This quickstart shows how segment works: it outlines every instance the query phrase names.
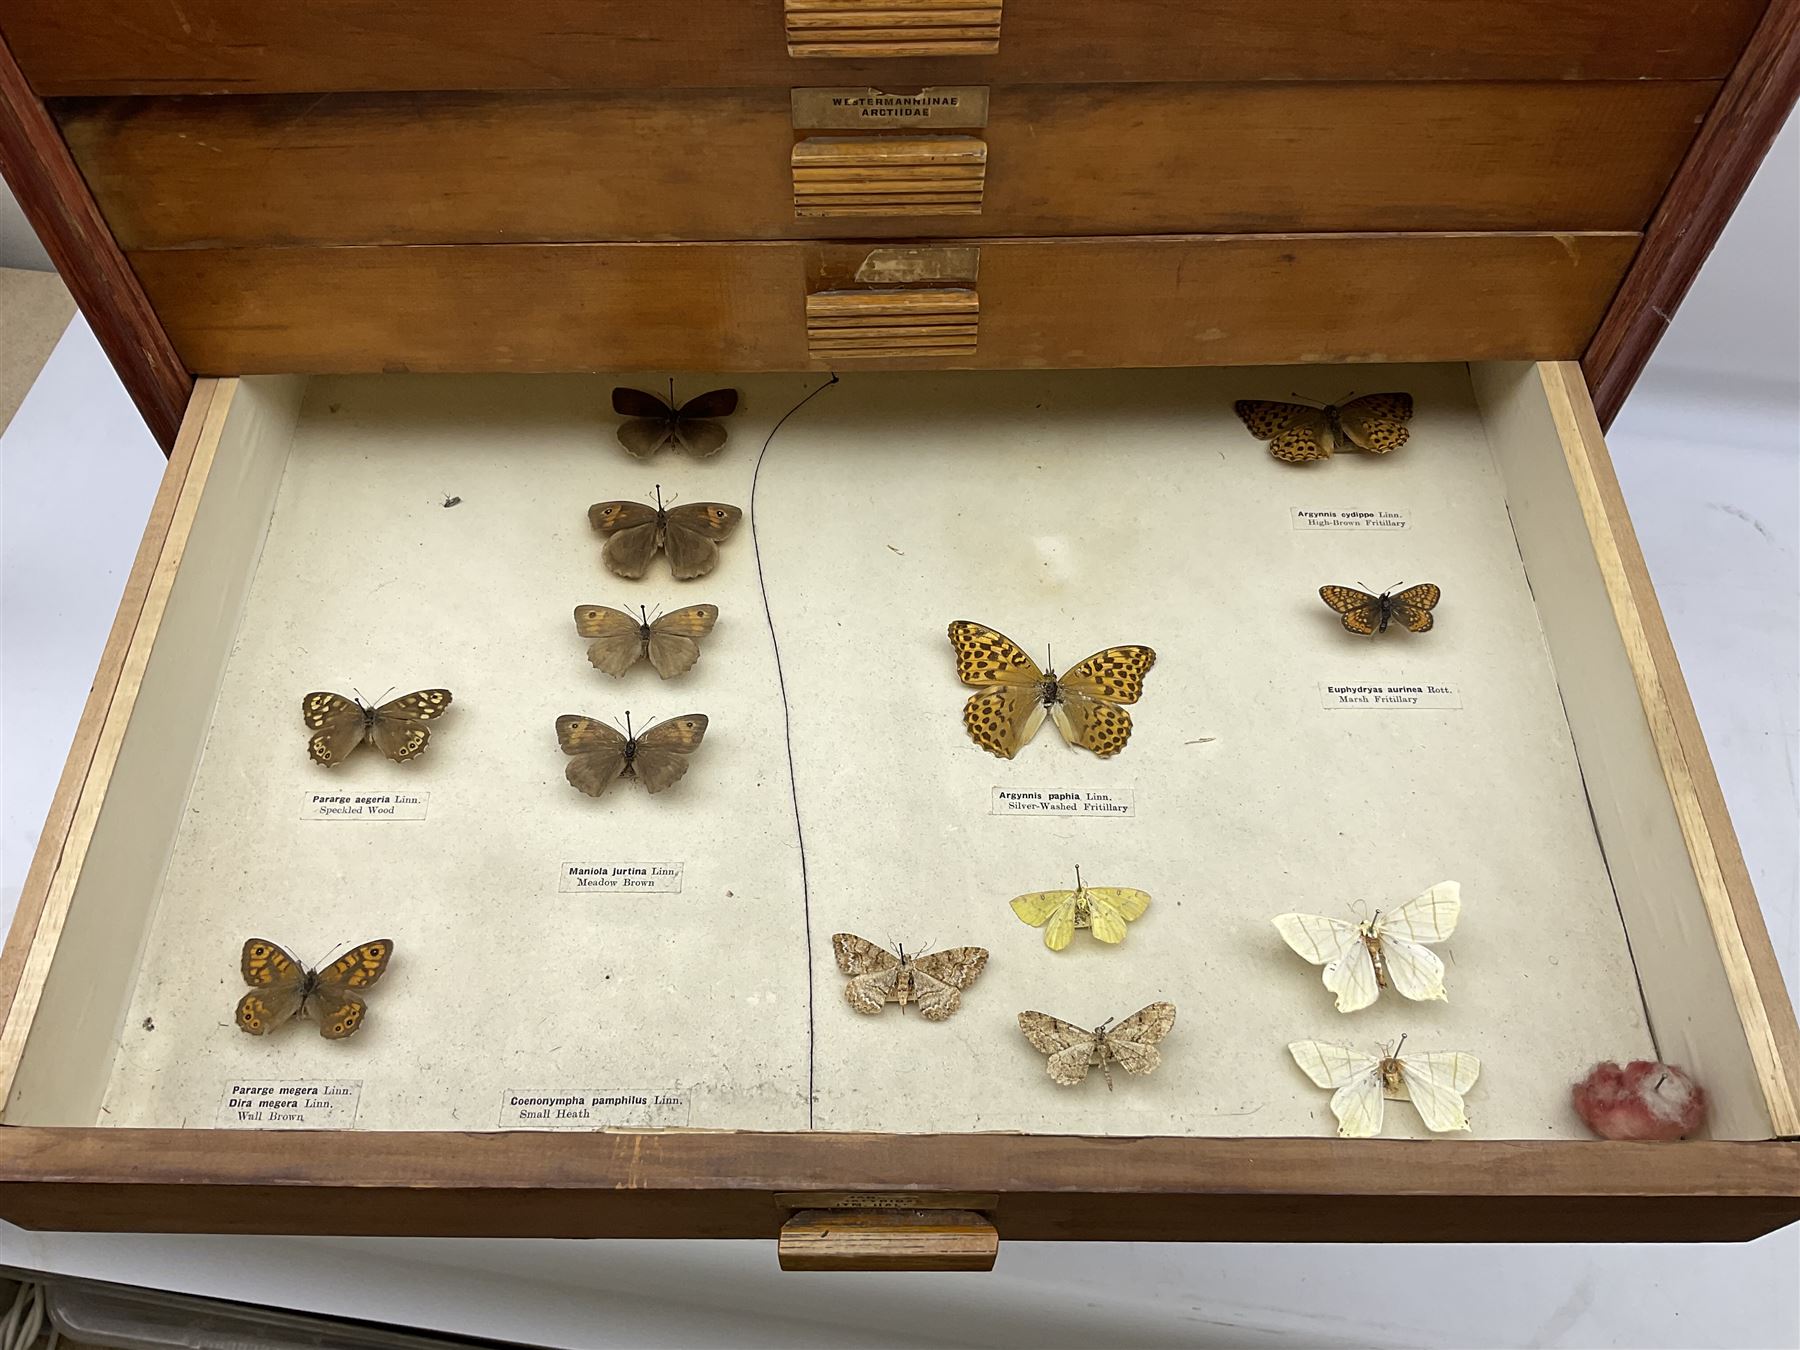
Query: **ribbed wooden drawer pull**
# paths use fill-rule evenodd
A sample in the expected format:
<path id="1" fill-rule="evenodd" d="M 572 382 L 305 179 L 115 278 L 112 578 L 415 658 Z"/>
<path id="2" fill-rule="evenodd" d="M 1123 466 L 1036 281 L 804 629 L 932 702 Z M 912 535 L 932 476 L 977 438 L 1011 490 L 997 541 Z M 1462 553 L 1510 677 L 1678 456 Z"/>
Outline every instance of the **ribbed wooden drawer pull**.
<path id="1" fill-rule="evenodd" d="M 976 350 L 979 304 L 977 292 L 966 288 L 941 288 L 925 290 L 824 291 L 807 296 L 807 333 L 809 354 L 818 361 L 873 359 L 970 357 Z"/>
<path id="2" fill-rule="evenodd" d="M 982 205 L 987 155 L 987 143 L 974 135 L 928 137 L 810 138 L 795 144 L 791 157 L 796 217 L 877 215 L 920 216 L 979 213 Z"/>
<path id="3" fill-rule="evenodd" d="M 1002 0 L 784 0 L 789 55 L 796 57 L 894 58 L 924 56 L 986 55 L 998 53 Z"/>

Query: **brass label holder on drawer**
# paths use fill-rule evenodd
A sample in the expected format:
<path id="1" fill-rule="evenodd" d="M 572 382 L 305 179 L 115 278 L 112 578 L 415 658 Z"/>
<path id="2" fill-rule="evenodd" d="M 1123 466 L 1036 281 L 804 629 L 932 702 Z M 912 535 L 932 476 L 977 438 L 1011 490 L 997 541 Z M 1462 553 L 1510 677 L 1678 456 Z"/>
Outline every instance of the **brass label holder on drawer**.
<path id="1" fill-rule="evenodd" d="M 778 1236 L 778 1255 L 781 1269 L 823 1271 L 950 1270 L 990 1270 L 997 1256 L 999 1237 L 991 1217 L 999 1202 L 996 1194 L 880 1192 L 866 1193 L 828 1193 L 785 1193 L 776 1196 L 777 1206 L 790 1213 Z"/>
<path id="2" fill-rule="evenodd" d="M 927 56 L 993 55 L 999 48 L 1003 0 L 799 0 L 784 0 L 788 52 L 793 57 L 901 58 Z"/>
<path id="3" fill-rule="evenodd" d="M 848 216 L 929 216 L 981 213 L 987 158 L 987 143 L 976 136 L 812 137 L 797 142 L 791 153 L 795 217 Z"/>

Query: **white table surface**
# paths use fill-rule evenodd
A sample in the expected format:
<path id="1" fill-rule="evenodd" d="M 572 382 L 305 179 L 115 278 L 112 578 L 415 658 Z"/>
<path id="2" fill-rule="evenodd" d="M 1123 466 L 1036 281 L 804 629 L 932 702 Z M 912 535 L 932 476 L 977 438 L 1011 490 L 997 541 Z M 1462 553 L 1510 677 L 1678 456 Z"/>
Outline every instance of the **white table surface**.
<path id="1" fill-rule="evenodd" d="M 1781 1347 L 1800 1345 L 1800 1229 L 1741 1246 L 1468 1246 L 1005 1244 L 993 1275 L 781 1275 L 771 1243 L 490 1241 L 122 1236 L 29 1233 L 0 1224 L 0 1263 L 557 1346 L 1230 1345 Z M 1766 385 L 1767 398 L 1685 384 L 1654 369 L 1609 439 L 1790 986 L 1800 962 L 1796 828 L 1800 755 L 1800 470 L 1793 389 Z M 163 463 L 89 333 L 78 318 L 0 444 L 0 761 L 1 920 L 12 911 Z"/>

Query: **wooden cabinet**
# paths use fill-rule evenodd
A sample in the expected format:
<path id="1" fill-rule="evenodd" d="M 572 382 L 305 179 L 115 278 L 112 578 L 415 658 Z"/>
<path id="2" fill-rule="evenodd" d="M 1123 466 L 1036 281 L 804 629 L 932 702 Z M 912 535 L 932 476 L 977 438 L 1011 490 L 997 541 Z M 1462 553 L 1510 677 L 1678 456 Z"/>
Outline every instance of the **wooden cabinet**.
<path id="1" fill-rule="evenodd" d="M 776 1237 L 796 1268 L 980 1267 L 1001 1239 L 1671 1240 L 1754 1237 L 1800 1214 L 1800 1040 L 1602 443 L 1580 360 L 1610 415 L 1791 101 L 1796 0 L 1578 0 L 1203 0 L 757 0 L 662 7 L 620 0 L 336 0 L 303 7 L 186 0 L 179 11 L 76 0 L 0 11 L 0 162 L 173 457 L 4 955 L 0 1215 L 28 1226 L 240 1232 Z M 914 1026 L 841 1025 L 827 924 L 887 921 L 897 897 L 1023 850 L 984 813 L 939 663 L 942 624 L 979 600 L 1055 626 L 1096 611 L 1156 628 L 1168 685 L 1144 802 L 1173 813 L 1119 852 L 1189 888 L 1206 872 L 1214 813 L 1266 808 L 1240 825 L 1322 888 L 1346 865 L 1326 844 L 1382 829 L 1410 767 L 1466 828 L 1486 790 L 1534 804 L 1396 887 L 1468 865 L 1494 920 L 1467 954 L 1473 985 L 1516 968 L 1515 988 L 1453 1028 L 1490 1057 L 1473 1140 L 1394 1143 L 1329 1138 L 1323 1101 L 1257 1036 L 1319 992 L 1260 944 L 1270 878 L 1252 869 L 1168 901 L 1126 970 L 1161 970 L 1142 992 L 1072 976 L 1071 993 L 1176 1000 L 1182 1038 L 1155 1090 L 1058 1098 L 1005 1025 L 1053 972 L 992 913 L 999 880 L 918 902 L 944 942 L 967 921 L 995 951 L 991 994 L 947 1053 Z M 616 802 L 576 822 L 544 721 L 592 690 L 547 655 L 563 610 L 608 580 L 579 559 L 587 500 L 657 487 L 740 496 L 756 533 L 718 576 L 742 677 L 708 687 L 720 773 L 687 861 L 698 888 L 597 928 L 544 890 L 549 869 L 602 819 L 650 847 L 683 817 Z M 1360 670 L 1308 593 L 1329 577 L 1258 591 L 1312 555 L 1289 514 L 1352 489 L 1407 498 L 1420 529 L 1370 562 L 1428 566 L 1457 601 L 1429 646 L 1371 649 L 1395 680 L 1449 655 L 1500 785 L 1469 783 L 1467 749 L 1421 721 L 1395 737 L 1320 722 L 1316 685 Z M 335 1131 L 234 1128 L 220 1092 L 256 1076 L 229 1021 L 234 947 L 263 921 L 354 928 L 391 915 L 407 971 L 356 1045 L 268 1044 L 266 1079 L 356 1082 L 362 1113 Z M 410 865 L 392 836 L 362 836 L 355 868 L 295 813 L 298 694 L 430 657 L 455 666 L 458 721 Z M 1232 399 L 1412 388 L 1422 419 L 1402 457 L 1298 470 L 1271 462 L 1228 416 Z M 1562 1097 L 1590 1059 L 1635 1053 L 1686 1063 L 1714 1094 L 1712 1137 L 1667 1147 L 1587 1140 Z M 707 466 L 626 462 L 603 413 L 610 380 L 747 390 L 731 452 Z M 1248 749 L 1304 734 L 1313 754 L 1367 747 L 1366 819 L 1321 819 L 1312 784 L 1282 786 Z M 762 631 L 784 603 L 860 635 L 856 734 L 795 749 L 848 687 L 826 644 Z M 495 1113 L 501 1093 L 559 1085 L 668 1106 L 565 1131 Z M 839 818 L 816 793 L 939 782 L 935 744 L 954 792 Z M 586 984 L 534 964 L 510 983 L 464 965 L 487 946 L 532 955 L 566 941 Z M 1520 935 L 1534 914 L 1568 925 L 1569 970 Z M 773 852 L 758 882 L 723 879 L 788 830 L 812 842 Z M 1261 735 L 1233 748 L 1221 705 Z M 1305 1034 L 1357 1034 L 1327 1010 Z M 933 1088 L 934 1054 L 963 1077 Z M 1568 791 L 1533 795 L 1539 767 Z"/>

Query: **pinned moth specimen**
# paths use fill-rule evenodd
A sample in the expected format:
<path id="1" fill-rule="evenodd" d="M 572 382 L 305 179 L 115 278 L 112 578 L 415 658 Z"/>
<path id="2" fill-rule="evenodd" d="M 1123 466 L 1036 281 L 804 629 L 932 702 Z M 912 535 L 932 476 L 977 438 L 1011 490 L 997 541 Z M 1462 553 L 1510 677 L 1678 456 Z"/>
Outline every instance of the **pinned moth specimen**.
<path id="1" fill-rule="evenodd" d="M 713 419 L 729 416 L 738 408 L 739 394 L 735 389 L 715 389 L 675 405 L 672 379 L 668 402 L 652 393 L 626 387 L 616 387 L 612 392 L 613 411 L 630 419 L 618 428 L 618 440 L 630 454 L 643 459 L 671 444 L 693 457 L 711 456 L 724 446 L 728 432 Z"/>
<path id="2" fill-rule="evenodd" d="M 241 973 L 250 990 L 238 1003 L 234 1020 L 243 1032 L 260 1036 L 296 1017 L 317 1017 L 321 1037 L 333 1040 L 345 1039 L 360 1028 L 368 1012 L 364 993 L 384 975 L 393 954 L 393 943 L 385 938 L 361 944 L 320 969 L 309 969 L 270 939 L 253 937 L 245 942 L 241 956 Z"/>
<path id="3" fill-rule="evenodd" d="M 1357 923 L 1317 915 L 1290 913 L 1275 916 L 1273 923 L 1285 942 L 1299 955 L 1322 968 L 1323 985 L 1337 996 L 1336 1009 L 1346 1014 L 1374 1005 L 1382 989 L 1393 988 L 1405 998 L 1417 1000 L 1446 1000 L 1443 960 L 1428 947 L 1451 938 L 1461 913 L 1460 883 L 1447 881 L 1388 911 L 1376 911 L 1370 919 Z"/>
<path id="4" fill-rule="evenodd" d="M 1380 1055 L 1367 1054 L 1339 1044 L 1307 1039 L 1287 1046 L 1296 1063 L 1318 1087 L 1334 1090 L 1330 1106 L 1339 1123 L 1339 1136 L 1349 1138 L 1375 1137 L 1382 1131 L 1385 1100 L 1411 1100 L 1428 1130 L 1437 1133 L 1470 1130 L 1463 1098 L 1477 1080 L 1481 1065 L 1476 1056 L 1463 1052 L 1403 1053 L 1405 1039 L 1391 1050 L 1384 1046 Z"/>
<path id="5" fill-rule="evenodd" d="M 1076 867 L 1076 889 L 1030 893 L 1016 897 L 1009 903 L 1015 914 L 1031 927 L 1045 927 L 1044 944 L 1052 950 L 1060 951 L 1068 946 L 1076 929 L 1088 929 L 1098 941 L 1117 945 L 1126 935 L 1128 922 L 1138 919 L 1148 907 L 1151 897 L 1141 890 L 1115 887 L 1086 887 Z"/>
<path id="6" fill-rule="evenodd" d="M 1156 1046 L 1172 1029 L 1176 1014 L 1175 1006 L 1167 1001 L 1150 1004 L 1115 1025 L 1111 1020 L 1089 1031 L 1041 1012 L 1029 1011 L 1019 1014 L 1019 1025 L 1031 1045 L 1049 1056 L 1046 1068 L 1050 1077 L 1061 1086 L 1075 1086 L 1084 1081 L 1091 1067 L 1101 1066 L 1109 1092 L 1114 1088 L 1110 1065 L 1115 1062 L 1129 1074 L 1150 1074 L 1162 1061 Z"/>
<path id="7" fill-rule="evenodd" d="M 643 502 L 616 500 L 593 504 L 587 512 L 591 527 L 605 537 L 603 560 L 610 571 L 629 580 L 643 577 L 659 548 L 666 552 L 673 577 L 683 581 L 710 574 L 718 564 L 719 544 L 731 535 L 742 519 L 742 511 L 736 507 L 708 501 L 664 506 L 658 484 L 655 507 Z"/>
<path id="8" fill-rule="evenodd" d="M 1433 610 L 1441 598 L 1441 590 L 1437 585 L 1425 583 L 1397 592 L 1383 592 L 1377 595 L 1355 587 L 1332 585 L 1322 586 L 1319 593 L 1324 602 L 1340 615 L 1343 627 L 1353 633 L 1366 636 L 1386 632 L 1391 622 L 1398 622 L 1411 632 L 1423 634 L 1434 626 Z"/>
<path id="9" fill-rule="evenodd" d="M 564 774 L 570 783 L 588 796 L 599 797 L 618 778 L 637 778 L 651 794 L 659 793 L 679 781 L 688 770 L 688 757 L 699 747 L 709 724 L 707 716 L 696 713 L 668 719 L 633 733 L 628 712 L 624 732 L 598 720 L 578 715 L 563 715 L 556 720 L 556 733 L 563 752 L 571 757 Z"/>
<path id="10" fill-rule="evenodd" d="M 909 955 L 902 944 L 896 953 L 851 933 L 836 933 L 831 940 L 839 969 L 850 978 L 845 987 L 846 1000 L 861 1014 L 878 1015 L 889 1002 L 898 1002 L 903 1013 L 909 1001 L 916 1004 L 927 1021 L 945 1021 L 960 1008 L 961 994 L 983 970 L 990 954 L 982 947 L 963 946 L 921 955 Z"/>
<path id="11" fill-rule="evenodd" d="M 400 763 L 413 759 L 426 749 L 431 735 L 427 723 L 441 715 L 452 703 L 451 691 L 439 688 L 418 691 L 376 706 L 329 691 L 314 691 L 302 697 L 302 714 L 305 725 L 313 733 L 308 742 L 308 753 L 315 762 L 329 767 L 340 763 L 367 738 L 387 758 Z"/>
<path id="12" fill-rule="evenodd" d="M 1008 760 L 1033 738 L 1048 713 L 1067 742 L 1090 750 L 1100 757 L 1111 757 L 1125 748 L 1133 723 L 1122 705 L 1134 704 L 1142 694 L 1144 678 L 1157 658 L 1152 648 L 1136 645 L 1107 648 L 1077 663 L 1059 678 L 1053 668 L 1040 669 L 1018 644 L 987 626 L 959 619 L 948 626 L 960 681 L 981 691 L 967 698 L 963 716 L 965 728 L 978 747 Z"/>
<path id="13" fill-rule="evenodd" d="M 1404 392 L 1365 395 L 1338 405 L 1315 406 L 1280 401 L 1238 400 L 1233 408 L 1255 438 L 1269 442 L 1270 455 L 1287 463 L 1304 463 L 1330 457 L 1336 450 L 1358 449 L 1381 455 L 1402 447 L 1410 437 L 1407 423 L 1413 416 L 1413 396 Z"/>
<path id="14" fill-rule="evenodd" d="M 573 617 L 578 635 L 594 639 L 587 652 L 591 665 L 617 678 L 645 658 L 664 680 L 686 672 L 697 662 L 700 652 L 698 640 L 711 632 L 720 614 L 716 605 L 705 604 L 686 607 L 654 618 L 640 605 L 637 614 L 598 605 L 576 606 Z"/>

